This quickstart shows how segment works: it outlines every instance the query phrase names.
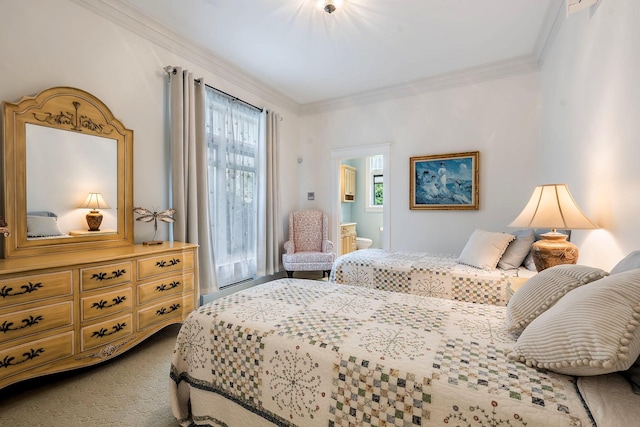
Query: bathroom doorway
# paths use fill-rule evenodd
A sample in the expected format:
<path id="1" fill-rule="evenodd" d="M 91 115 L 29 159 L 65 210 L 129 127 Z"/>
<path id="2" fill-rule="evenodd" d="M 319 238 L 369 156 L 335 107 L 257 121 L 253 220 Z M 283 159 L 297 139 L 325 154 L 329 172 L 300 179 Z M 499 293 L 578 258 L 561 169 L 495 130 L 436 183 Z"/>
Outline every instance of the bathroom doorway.
<path id="1" fill-rule="evenodd" d="M 389 156 L 390 144 L 378 144 L 380 145 L 365 146 L 335 150 L 331 151 L 332 167 L 332 202 L 330 239 L 333 241 L 337 255 L 343 253 L 341 233 L 343 223 L 356 224 L 357 231 L 359 237 L 363 237 L 372 240 L 372 247 L 389 249 L 390 245 L 389 237 L 390 233 L 389 206 L 385 203 L 375 212 L 376 208 L 367 212 L 367 195 L 364 191 L 370 191 L 362 180 L 369 179 L 366 158 L 373 156 L 382 155 L 383 200 L 389 200 L 388 192 L 390 180 Z M 356 170 L 358 179 L 356 183 L 358 190 L 353 203 L 344 203 L 341 185 L 342 163 Z M 360 227 L 357 226 L 360 221 Z"/>

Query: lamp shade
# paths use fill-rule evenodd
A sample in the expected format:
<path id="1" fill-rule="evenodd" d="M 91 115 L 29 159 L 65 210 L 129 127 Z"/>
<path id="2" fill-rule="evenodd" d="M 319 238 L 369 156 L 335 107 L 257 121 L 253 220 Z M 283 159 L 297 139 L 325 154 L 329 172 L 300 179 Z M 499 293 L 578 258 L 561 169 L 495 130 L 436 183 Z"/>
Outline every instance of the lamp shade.
<path id="1" fill-rule="evenodd" d="M 104 199 L 101 193 L 89 193 L 87 197 L 78 207 L 80 208 L 91 209 L 95 210 L 96 209 L 111 209 L 107 203 Z"/>
<path id="2" fill-rule="evenodd" d="M 596 224 L 587 217 L 577 205 L 566 184 L 548 184 L 536 187 L 528 203 L 522 211 L 509 226 L 513 227 L 536 228 L 565 229 L 592 229 L 599 228 Z"/>

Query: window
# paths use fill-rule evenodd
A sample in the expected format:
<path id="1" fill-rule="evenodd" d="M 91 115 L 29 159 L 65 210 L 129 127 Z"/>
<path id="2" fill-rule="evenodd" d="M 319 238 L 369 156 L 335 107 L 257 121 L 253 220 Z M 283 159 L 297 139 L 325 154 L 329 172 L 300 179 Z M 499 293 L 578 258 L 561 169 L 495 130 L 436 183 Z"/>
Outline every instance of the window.
<path id="1" fill-rule="evenodd" d="M 212 230 L 216 273 L 220 288 L 245 280 L 254 278 L 256 274 L 257 226 L 257 176 L 256 171 L 260 126 L 260 111 L 246 105 L 207 86 L 206 91 L 206 134 L 207 138 L 210 220 Z"/>
<path id="2" fill-rule="evenodd" d="M 377 155 L 365 158 L 366 170 L 366 193 L 367 197 L 365 210 L 372 212 L 381 212 L 383 209 L 383 190 L 384 186 L 383 167 L 383 155 Z"/>

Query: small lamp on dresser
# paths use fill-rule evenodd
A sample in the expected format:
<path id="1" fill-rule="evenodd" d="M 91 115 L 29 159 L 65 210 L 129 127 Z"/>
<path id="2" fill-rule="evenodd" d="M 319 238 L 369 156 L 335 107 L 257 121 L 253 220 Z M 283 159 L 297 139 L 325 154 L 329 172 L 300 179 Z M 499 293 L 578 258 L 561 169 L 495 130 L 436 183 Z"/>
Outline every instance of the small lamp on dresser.
<path id="1" fill-rule="evenodd" d="M 110 208 L 107 203 L 104 199 L 101 193 L 89 193 L 86 199 L 77 207 L 91 210 L 86 216 L 89 231 L 100 231 L 100 226 L 102 222 L 103 216 L 97 209 L 108 209 Z"/>
<path id="2" fill-rule="evenodd" d="M 529 201 L 523 210 L 509 226 L 514 227 L 551 229 L 551 231 L 540 235 L 542 239 L 533 243 L 531 250 L 532 256 L 538 272 L 553 266 L 563 264 L 576 264 L 579 253 L 577 246 L 567 240 L 567 235 L 555 231 L 559 229 L 595 229 L 599 227 L 583 213 L 574 200 L 566 184 L 548 184 L 536 187 Z"/>

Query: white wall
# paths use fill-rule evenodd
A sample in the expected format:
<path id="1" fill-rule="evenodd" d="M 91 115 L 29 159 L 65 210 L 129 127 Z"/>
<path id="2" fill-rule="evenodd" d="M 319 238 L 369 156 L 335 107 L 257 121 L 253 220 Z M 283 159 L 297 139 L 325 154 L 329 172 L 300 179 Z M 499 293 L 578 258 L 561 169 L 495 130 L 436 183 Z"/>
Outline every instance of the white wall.
<path id="1" fill-rule="evenodd" d="M 540 182 L 566 182 L 578 204 L 603 229 L 594 231 L 573 231 L 572 240 L 581 250 L 579 263 L 609 269 L 629 251 L 640 249 L 640 196 L 640 168 L 637 163 L 640 158 L 640 85 L 637 80 L 640 73 L 640 3 L 636 0 L 601 0 L 597 6 L 569 16 L 559 16 L 558 25 L 549 49 L 545 54 L 542 70 L 541 87 L 543 100 L 541 133 Z"/>
<path id="2" fill-rule="evenodd" d="M 331 149 L 390 143 L 390 197 L 384 203 L 390 217 L 390 248 L 396 250 L 413 250 L 459 254 L 474 228 L 508 232 L 508 225 L 525 205 L 536 182 L 540 120 L 539 73 L 526 74 L 393 100 L 303 116 L 300 120 L 300 156 L 305 160 L 300 165 L 300 204 L 304 207 L 322 208 L 331 205 L 331 182 L 327 174 L 331 169 Z M 409 158 L 413 156 L 461 152 L 480 151 L 480 209 L 476 211 L 422 211 L 409 209 Z M 306 195 L 310 191 L 315 191 L 315 201 L 306 201 Z"/>
<path id="3" fill-rule="evenodd" d="M 220 77 L 214 69 L 206 69 L 139 36 L 79 5 L 67 0 L 30 0 L 26 1 L 2 1 L 0 15 L 0 100 L 14 102 L 27 95 L 33 95 L 45 89 L 56 86 L 71 86 L 90 92 L 107 104 L 115 116 L 134 132 L 134 204 L 149 208 L 166 209 L 168 204 L 166 119 L 166 74 L 162 68 L 168 65 L 180 66 L 193 72 L 195 77 L 204 77 L 206 83 L 258 106 L 276 111 L 284 117 L 281 128 L 280 162 L 283 176 L 290 177 L 297 174 L 294 146 L 298 143 L 298 123 L 297 114 L 279 105 L 275 105 Z M 282 179 L 283 228 L 287 213 L 297 206 L 299 189 L 297 179 Z M 135 222 L 135 241 L 150 240 L 154 228 L 148 224 Z M 168 227 L 159 226 L 158 238 L 168 238 Z"/>

